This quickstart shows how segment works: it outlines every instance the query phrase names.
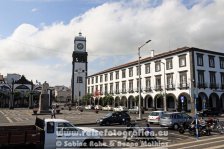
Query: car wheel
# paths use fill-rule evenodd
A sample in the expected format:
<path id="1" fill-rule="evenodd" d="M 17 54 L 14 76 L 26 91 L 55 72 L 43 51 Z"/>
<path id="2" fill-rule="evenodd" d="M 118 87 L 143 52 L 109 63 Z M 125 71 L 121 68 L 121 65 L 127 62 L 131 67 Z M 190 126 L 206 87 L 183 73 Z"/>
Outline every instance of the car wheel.
<path id="1" fill-rule="evenodd" d="M 178 130 L 179 129 L 179 125 L 175 123 L 173 126 L 174 130 Z"/>

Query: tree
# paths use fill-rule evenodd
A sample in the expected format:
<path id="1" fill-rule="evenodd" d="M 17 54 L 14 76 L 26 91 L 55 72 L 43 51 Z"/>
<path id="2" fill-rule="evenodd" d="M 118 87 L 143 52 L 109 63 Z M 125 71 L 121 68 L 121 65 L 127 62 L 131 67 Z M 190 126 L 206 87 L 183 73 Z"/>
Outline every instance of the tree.
<path id="1" fill-rule="evenodd" d="M 89 93 L 83 96 L 83 101 L 86 105 L 91 102 L 89 101 L 92 97 L 94 95 Z"/>
<path id="2" fill-rule="evenodd" d="M 106 104 L 111 105 L 112 105 L 113 101 L 113 96 L 111 94 L 107 94 L 103 97 L 103 101 L 104 105 L 102 106 L 108 105 Z"/>

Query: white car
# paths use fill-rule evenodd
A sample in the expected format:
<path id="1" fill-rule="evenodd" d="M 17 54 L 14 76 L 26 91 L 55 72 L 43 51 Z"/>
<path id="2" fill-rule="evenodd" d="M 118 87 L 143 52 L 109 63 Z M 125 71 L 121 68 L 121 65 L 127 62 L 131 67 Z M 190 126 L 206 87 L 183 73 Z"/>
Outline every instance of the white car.
<path id="1" fill-rule="evenodd" d="M 128 111 L 127 107 L 123 106 L 118 106 L 112 109 L 115 111 Z"/>
<path id="2" fill-rule="evenodd" d="M 87 110 L 89 110 L 93 109 L 93 105 L 89 105 L 85 106 L 86 111 Z"/>
<path id="3" fill-rule="evenodd" d="M 96 110 L 102 110 L 102 106 L 101 105 L 97 105 L 93 108 Z"/>
<path id="4" fill-rule="evenodd" d="M 106 106 L 102 108 L 102 110 L 111 111 L 113 110 L 113 107 L 110 105 L 106 105 Z"/>
<path id="5" fill-rule="evenodd" d="M 159 124 L 161 116 L 164 114 L 164 111 L 152 111 L 148 116 L 148 122 L 151 123 L 155 123 Z"/>

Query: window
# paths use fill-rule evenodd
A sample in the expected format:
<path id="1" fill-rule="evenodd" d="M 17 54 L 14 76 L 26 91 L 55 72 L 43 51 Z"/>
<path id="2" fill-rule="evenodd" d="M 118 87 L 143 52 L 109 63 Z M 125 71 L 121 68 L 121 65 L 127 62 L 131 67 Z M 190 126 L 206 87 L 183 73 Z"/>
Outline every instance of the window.
<path id="1" fill-rule="evenodd" d="M 220 69 L 224 69 L 224 57 L 220 57 Z"/>
<path id="2" fill-rule="evenodd" d="M 129 80 L 129 92 L 133 92 L 133 80 Z"/>
<path id="3" fill-rule="evenodd" d="M 139 71 L 140 71 L 140 75 L 141 75 L 141 67 L 140 65 L 140 70 L 138 68 L 138 66 L 136 66 L 136 71 L 137 77 L 139 75 Z"/>
<path id="4" fill-rule="evenodd" d="M 151 88 L 151 77 L 147 77 L 145 82 L 146 84 L 145 83 L 146 89 L 146 90 L 150 90 Z"/>
<path id="5" fill-rule="evenodd" d="M 119 94 L 119 82 L 116 82 L 116 94 Z"/>
<path id="6" fill-rule="evenodd" d="M 88 87 L 88 93 L 90 93 L 90 87 Z"/>
<path id="7" fill-rule="evenodd" d="M 83 77 L 79 76 L 77 76 L 77 83 L 83 83 Z"/>
<path id="8" fill-rule="evenodd" d="M 94 84 L 94 77 L 92 77 L 92 84 Z"/>
<path id="9" fill-rule="evenodd" d="M 198 88 L 205 88 L 205 84 L 204 75 L 204 70 L 198 70 Z"/>
<path id="10" fill-rule="evenodd" d="M 215 59 L 214 58 L 216 57 L 212 56 L 209 55 L 208 57 L 209 61 L 209 67 L 210 67 L 214 68 L 215 66 Z"/>
<path id="11" fill-rule="evenodd" d="M 100 85 L 100 93 L 102 96 L 103 90 L 103 85 Z"/>
<path id="12" fill-rule="evenodd" d="M 133 77 L 133 68 L 129 68 L 129 77 Z"/>
<path id="13" fill-rule="evenodd" d="M 179 56 L 179 67 L 185 67 L 186 65 L 186 55 L 183 55 Z"/>
<path id="14" fill-rule="evenodd" d="M 113 83 L 110 83 L 110 94 L 113 94 Z"/>
<path id="15" fill-rule="evenodd" d="M 155 63 L 155 72 L 157 72 L 161 71 L 161 63 L 162 62 L 158 61 L 156 62 Z"/>
<path id="16" fill-rule="evenodd" d="M 199 66 L 203 66 L 203 54 L 201 54 L 197 53 L 197 65 Z"/>
<path id="17" fill-rule="evenodd" d="M 90 83 L 90 78 L 88 78 L 88 86 Z"/>
<path id="18" fill-rule="evenodd" d="M 119 79 L 119 71 L 116 71 L 116 79 Z"/>
<path id="19" fill-rule="evenodd" d="M 166 70 L 172 69 L 173 68 L 172 59 L 173 58 L 168 58 L 170 59 L 166 59 Z"/>
<path id="20" fill-rule="evenodd" d="M 167 74 L 167 88 L 169 89 L 173 88 L 173 74 L 171 73 L 169 74 Z"/>
<path id="21" fill-rule="evenodd" d="M 103 82 L 103 75 L 100 75 L 100 82 Z"/>
<path id="22" fill-rule="evenodd" d="M 98 83 L 98 76 L 96 76 L 96 77 L 95 80 L 96 78 L 96 83 Z"/>
<path id="23" fill-rule="evenodd" d="M 146 64 L 145 65 L 145 74 L 149 74 L 150 72 L 150 63 Z"/>
<path id="24" fill-rule="evenodd" d="M 111 72 L 110 75 L 110 81 L 114 80 L 113 79 L 113 72 Z"/>
<path id="25" fill-rule="evenodd" d="M 94 93 L 94 87 L 92 85 L 91 89 L 91 93 Z"/>
<path id="26" fill-rule="evenodd" d="M 108 81 L 108 75 L 106 74 L 104 76 L 105 78 L 105 82 Z"/>
<path id="27" fill-rule="evenodd" d="M 140 87 L 141 89 L 141 80 L 139 83 L 139 79 L 137 79 L 137 89 L 139 92 L 139 85 Z M 140 83 L 140 85 L 138 84 Z"/>
<path id="28" fill-rule="evenodd" d="M 99 92 L 98 91 L 98 85 L 95 86 L 95 91 Z"/>
<path id="29" fill-rule="evenodd" d="M 179 72 L 180 78 L 180 88 L 184 88 L 188 86 L 187 83 L 187 72 L 185 71 L 183 72 Z"/>
<path id="30" fill-rule="evenodd" d="M 106 95 L 108 92 L 108 85 L 106 83 L 104 86 L 105 89 L 104 90 Z"/>
<path id="31" fill-rule="evenodd" d="M 210 88 L 216 88 L 216 72 L 209 71 L 211 72 L 209 72 L 210 76 Z"/>
<path id="32" fill-rule="evenodd" d="M 126 78 L 126 70 L 124 68 L 122 71 L 122 78 Z"/>
<path id="33" fill-rule="evenodd" d="M 157 75 L 159 76 L 155 76 L 155 80 L 156 84 L 155 90 L 161 90 L 162 89 L 161 86 L 161 75 Z"/>
<path id="34" fill-rule="evenodd" d="M 47 122 L 47 133 L 54 133 L 54 122 Z"/>
<path id="35" fill-rule="evenodd" d="M 126 81 L 123 81 L 122 84 L 122 93 L 126 93 Z"/>
<path id="36" fill-rule="evenodd" d="M 220 73 L 221 79 L 221 89 L 224 89 L 224 73 L 222 72 Z"/>

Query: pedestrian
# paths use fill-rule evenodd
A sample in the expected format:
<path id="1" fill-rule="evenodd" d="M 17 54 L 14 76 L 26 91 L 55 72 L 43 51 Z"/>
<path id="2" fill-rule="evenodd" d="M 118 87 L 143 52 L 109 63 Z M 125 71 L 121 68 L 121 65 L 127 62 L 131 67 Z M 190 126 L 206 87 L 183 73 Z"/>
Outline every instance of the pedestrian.
<path id="1" fill-rule="evenodd" d="M 52 107 L 51 112 L 51 118 L 56 118 L 55 113 L 55 109 L 56 108 Z"/>

